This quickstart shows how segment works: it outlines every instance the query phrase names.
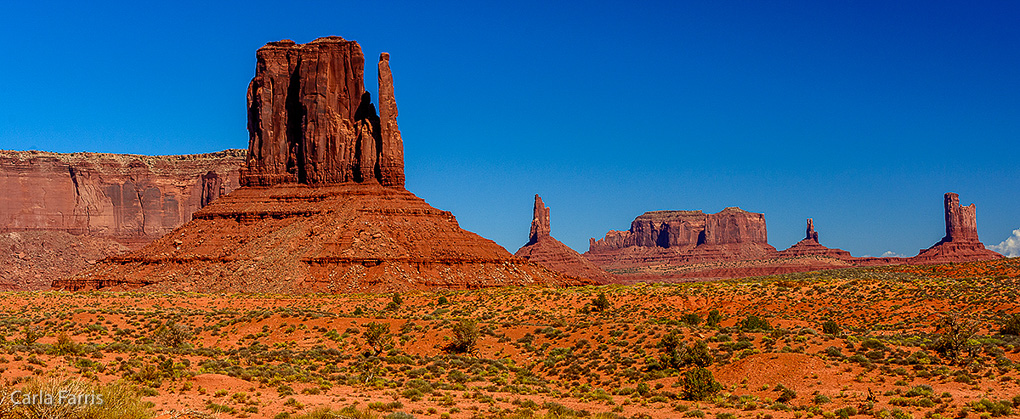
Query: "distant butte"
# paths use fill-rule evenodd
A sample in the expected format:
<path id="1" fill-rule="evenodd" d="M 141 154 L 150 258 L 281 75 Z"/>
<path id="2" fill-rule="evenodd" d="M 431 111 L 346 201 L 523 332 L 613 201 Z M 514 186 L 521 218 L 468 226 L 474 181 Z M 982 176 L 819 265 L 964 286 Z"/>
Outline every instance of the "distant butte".
<path id="1" fill-rule="evenodd" d="M 827 256 L 836 258 L 847 259 L 852 258 L 851 254 L 847 251 L 839 249 L 834 249 L 824 246 L 819 243 L 819 235 L 814 229 L 813 219 L 807 219 L 806 235 L 804 239 L 787 249 L 780 252 L 781 257 L 789 257 L 813 255 L 818 256 Z"/>
<path id="2" fill-rule="evenodd" d="M 460 228 L 452 213 L 436 209 L 404 189 L 403 144 L 396 121 L 397 113 L 388 54 L 382 53 L 378 64 L 381 111 L 378 115 L 363 86 L 364 56 L 357 42 L 329 36 L 304 45 L 288 41 L 272 42 L 258 50 L 255 75 L 248 89 L 249 148 L 240 188 L 218 199 L 194 214 L 192 221 L 138 251 L 125 256 L 108 259 L 70 279 L 54 282 L 53 288 L 75 290 L 105 288 L 217 292 L 230 291 L 296 293 L 321 292 L 370 292 L 436 288 L 462 289 L 510 285 L 576 285 L 593 281 L 565 276 L 511 255 L 496 243 Z"/>
<path id="3" fill-rule="evenodd" d="M 535 195 L 534 209 L 529 242 L 518 250 L 515 255 L 565 275 L 589 279 L 601 283 L 609 283 L 614 281 L 614 277 L 590 262 L 577 252 L 551 236 L 550 217 L 550 209 L 546 207 L 539 196 Z"/>
<path id="4" fill-rule="evenodd" d="M 997 259 L 1005 257 L 998 253 L 987 249 L 979 240 L 977 231 L 976 210 L 975 204 L 964 206 L 960 205 L 959 194 L 949 192 L 944 195 L 944 204 L 946 233 L 943 239 L 928 249 L 924 249 L 916 256 L 911 259 L 911 263 L 938 263 L 972 261 Z"/>
<path id="5" fill-rule="evenodd" d="M 619 269 L 660 264 L 682 264 L 732 260 L 742 260 L 774 257 L 778 255 L 776 249 L 767 243 L 767 233 L 764 214 L 750 212 L 731 206 L 715 214 L 706 214 L 701 211 L 650 211 L 636 218 L 628 231 L 609 231 L 603 239 L 590 239 L 589 251 L 583 255 L 602 269 Z"/>

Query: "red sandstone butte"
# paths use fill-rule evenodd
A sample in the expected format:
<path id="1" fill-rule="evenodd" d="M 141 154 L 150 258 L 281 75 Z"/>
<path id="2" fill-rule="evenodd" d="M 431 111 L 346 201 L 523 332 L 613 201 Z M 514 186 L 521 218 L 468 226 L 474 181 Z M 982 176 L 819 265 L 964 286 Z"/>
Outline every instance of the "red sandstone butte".
<path id="1" fill-rule="evenodd" d="M 729 207 L 715 214 L 706 214 L 701 211 L 650 211 L 636 218 L 628 231 L 611 231 L 602 239 L 590 239 L 590 250 L 583 255 L 602 269 L 620 269 L 661 264 L 677 264 L 732 260 L 744 260 L 776 257 L 778 253 L 775 248 L 767 243 L 767 233 L 764 215 L 759 213 L 751 213 L 735 207 Z"/>
<path id="2" fill-rule="evenodd" d="M 780 252 L 780 257 L 791 257 L 812 255 L 817 256 L 827 256 L 842 259 L 848 259 L 852 257 L 848 251 L 829 248 L 820 244 L 818 238 L 818 233 L 814 230 L 813 219 L 807 219 L 806 236 L 804 239 L 787 249 Z"/>
<path id="3" fill-rule="evenodd" d="M 258 50 L 256 73 L 248 89 L 249 153 L 240 188 L 195 213 L 193 220 L 140 250 L 123 257 L 110 258 L 68 280 L 53 282 L 56 289 L 81 290 L 103 288 L 164 290 L 270 292 L 294 293 L 386 291 L 442 287 L 459 289 L 509 285 L 575 285 L 592 281 L 569 277 L 515 257 L 495 243 L 460 228 L 452 213 L 436 209 L 404 189 L 403 148 L 399 132 L 388 54 L 380 55 L 379 89 L 382 102 L 382 118 L 378 116 L 363 86 L 364 57 L 358 43 L 330 36 L 302 45 L 289 41 L 272 42 Z"/>
<path id="4" fill-rule="evenodd" d="M 601 283 L 607 283 L 614 282 L 614 277 L 593 264 L 571 248 L 550 236 L 550 209 L 546 207 L 539 196 L 535 194 L 534 213 L 531 228 L 529 242 L 518 250 L 514 255 L 538 264 L 553 271 L 559 272 L 569 276 L 585 278 Z"/>
<path id="5" fill-rule="evenodd" d="M 976 215 L 976 204 L 961 207 L 958 194 L 949 192 L 944 195 L 945 221 L 946 233 L 943 239 L 931 247 L 923 250 L 915 257 L 910 258 L 910 263 L 917 264 L 988 260 L 1003 258 L 1001 254 L 987 249 L 979 240 L 977 232 Z"/>

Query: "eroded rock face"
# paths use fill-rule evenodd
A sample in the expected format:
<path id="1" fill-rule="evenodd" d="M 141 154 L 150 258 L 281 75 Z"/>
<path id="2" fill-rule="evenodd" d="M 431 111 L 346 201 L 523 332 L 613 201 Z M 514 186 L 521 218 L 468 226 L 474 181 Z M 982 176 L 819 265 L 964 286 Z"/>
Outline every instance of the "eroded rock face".
<path id="1" fill-rule="evenodd" d="M 0 231 L 61 231 L 73 234 L 110 238 L 135 249 L 157 238 L 190 220 L 192 213 L 239 186 L 239 169 L 243 165 L 245 152 L 241 150 L 228 150 L 218 153 L 177 156 L 149 156 L 88 153 L 65 154 L 33 151 L 0 151 Z"/>
<path id="2" fill-rule="evenodd" d="M 379 89 L 381 97 L 382 115 L 377 115 L 369 94 L 364 89 L 364 56 L 358 43 L 338 37 L 324 37 L 306 44 L 298 44 L 288 40 L 268 43 L 257 51 L 256 73 L 249 86 L 247 98 L 248 104 L 249 154 L 242 180 L 243 185 L 269 186 L 282 183 L 327 184 L 377 182 L 385 186 L 402 187 L 404 183 L 403 166 L 403 146 L 396 120 L 397 114 L 387 53 L 380 56 Z"/>
<path id="3" fill-rule="evenodd" d="M 807 220 L 806 235 L 805 240 L 810 240 L 815 242 L 819 242 L 819 238 L 818 233 L 814 230 L 813 219 L 809 218 Z"/>
<path id="4" fill-rule="evenodd" d="M 976 223 L 976 205 L 960 206 L 959 195 L 955 193 L 945 193 L 944 198 L 944 203 L 946 234 L 942 240 L 931 247 L 923 250 L 916 256 L 910 259 L 910 263 L 937 263 L 987 260 L 1002 258 L 1001 254 L 985 248 L 978 238 Z"/>
<path id="5" fill-rule="evenodd" d="M 776 249 L 767 243 L 767 230 L 763 214 L 747 212 L 734 206 L 714 214 L 706 214 L 701 211 L 656 211 L 648 212 L 636 218 L 628 231 L 611 231 L 602 239 L 590 239 L 590 249 L 584 256 L 603 269 L 617 269 L 661 263 L 687 263 L 708 261 L 749 259 L 776 256 Z"/>
<path id="6" fill-rule="evenodd" d="M 517 251 L 514 255 L 554 271 L 573 277 L 585 278 L 599 283 L 609 283 L 614 281 L 614 277 L 590 262 L 577 252 L 554 238 L 550 234 L 550 210 L 544 204 L 539 196 L 535 194 L 534 213 L 528 243 Z"/>

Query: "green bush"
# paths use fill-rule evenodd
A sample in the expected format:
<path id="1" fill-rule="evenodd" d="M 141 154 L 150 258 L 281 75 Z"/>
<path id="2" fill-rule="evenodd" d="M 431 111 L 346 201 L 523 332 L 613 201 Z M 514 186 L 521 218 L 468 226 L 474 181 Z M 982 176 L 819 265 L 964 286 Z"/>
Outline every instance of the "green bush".
<path id="1" fill-rule="evenodd" d="M 721 321 L 722 317 L 720 313 L 717 309 L 712 309 L 708 314 L 706 318 L 706 325 L 710 327 L 717 327 Z"/>
<path id="2" fill-rule="evenodd" d="M 841 328 L 837 323 L 831 320 L 827 320 L 821 324 L 823 333 L 831 335 L 837 335 L 841 332 Z"/>
<path id="3" fill-rule="evenodd" d="M 604 292 L 600 292 L 598 296 L 591 302 L 592 311 L 603 312 L 611 308 L 611 305 L 609 301 Z"/>
<path id="4" fill-rule="evenodd" d="M 1001 329 L 1001 333 L 1009 335 L 1020 336 L 1020 313 L 1017 313 L 1008 318 L 1004 321 Z"/>
<path id="5" fill-rule="evenodd" d="M 449 351 L 459 353 L 469 353 L 473 352 L 480 334 L 476 321 L 467 319 L 462 319 L 453 326 L 453 340 L 447 347 Z"/>
<path id="6" fill-rule="evenodd" d="M 753 315 L 749 314 L 745 319 L 740 322 L 740 329 L 751 331 L 752 330 L 770 330 L 773 328 L 766 319 Z"/>
<path id="7" fill-rule="evenodd" d="M 685 373 L 682 379 L 683 395 L 686 400 L 704 400 L 713 395 L 722 389 L 722 385 L 715 381 L 712 372 L 702 367 L 695 367 Z"/>
<path id="8" fill-rule="evenodd" d="M 700 367 L 706 367 L 713 362 L 713 358 L 706 343 L 700 340 L 696 342 L 691 346 L 687 346 L 682 340 L 681 334 L 675 330 L 666 334 L 660 341 L 658 345 L 663 352 L 659 358 L 660 367 L 678 369 L 692 365 Z"/>
<path id="9" fill-rule="evenodd" d="M 392 339 L 388 325 L 383 323 L 370 322 L 362 334 L 368 346 L 373 350 L 374 350 L 376 355 L 380 354 L 390 346 Z"/>

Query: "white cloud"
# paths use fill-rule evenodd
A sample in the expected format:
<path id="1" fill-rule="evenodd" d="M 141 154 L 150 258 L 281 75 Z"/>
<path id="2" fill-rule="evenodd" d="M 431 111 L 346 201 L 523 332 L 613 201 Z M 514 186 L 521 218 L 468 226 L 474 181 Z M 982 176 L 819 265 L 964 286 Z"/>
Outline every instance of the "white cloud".
<path id="1" fill-rule="evenodd" d="M 991 245 L 985 246 L 989 249 L 1000 253 L 1008 257 L 1016 257 L 1020 256 L 1020 229 L 1015 229 L 1010 237 L 998 245 Z"/>
<path id="2" fill-rule="evenodd" d="M 882 257 L 905 257 L 905 256 L 889 250 L 889 251 L 884 252 L 881 256 Z"/>

